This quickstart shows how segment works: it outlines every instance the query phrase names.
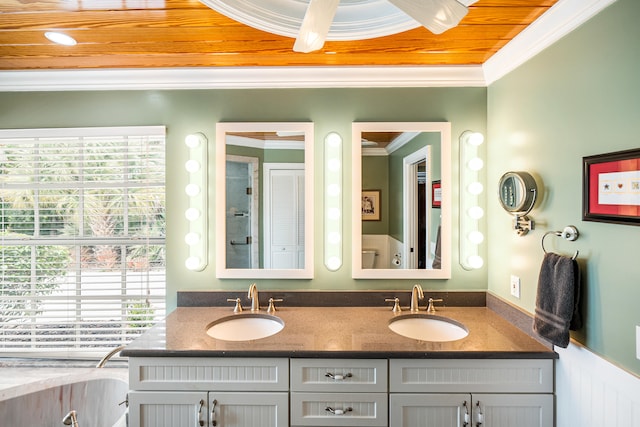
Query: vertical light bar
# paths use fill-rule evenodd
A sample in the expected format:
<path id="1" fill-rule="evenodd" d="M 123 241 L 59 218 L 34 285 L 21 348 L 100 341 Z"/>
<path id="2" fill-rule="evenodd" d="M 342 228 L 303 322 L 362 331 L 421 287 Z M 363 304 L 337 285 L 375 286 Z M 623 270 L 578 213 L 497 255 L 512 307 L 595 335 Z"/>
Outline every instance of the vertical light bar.
<path id="1" fill-rule="evenodd" d="M 185 268 L 194 271 L 201 271 L 206 267 L 208 255 L 207 249 L 207 137 L 201 133 L 188 134 L 184 141 L 189 154 L 185 167 L 188 174 L 188 183 L 185 188 L 185 192 L 188 198 L 188 207 L 185 212 L 185 217 L 188 222 L 188 232 L 185 236 L 185 242 L 188 247 L 188 256 L 185 262 Z"/>
<path id="2" fill-rule="evenodd" d="M 470 270 L 482 268 L 484 261 L 480 254 L 480 247 L 485 238 L 481 228 L 484 211 L 482 207 L 482 197 L 484 189 L 480 179 L 480 173 L 484 167 L 484 163 L 480 155 L 480 147 L 484 141 L 484 137 L 480 132 L 464 131 L 460 137 L 460 192 L 460 222 L 459 261 L 464 270 Z"/>
<path id="3" fill-rule="evenodd" d="M 332 132 L 326 135 L 324 142 L 325 156 L 324 174 L 325 186 L 324 190 L 325 192 L 324 215 L 325 219 L 324 258 L 325 265 L 329 271 L 337 271 L 342 265 L 342 162 L 342 138 L 338 133 Z"/>

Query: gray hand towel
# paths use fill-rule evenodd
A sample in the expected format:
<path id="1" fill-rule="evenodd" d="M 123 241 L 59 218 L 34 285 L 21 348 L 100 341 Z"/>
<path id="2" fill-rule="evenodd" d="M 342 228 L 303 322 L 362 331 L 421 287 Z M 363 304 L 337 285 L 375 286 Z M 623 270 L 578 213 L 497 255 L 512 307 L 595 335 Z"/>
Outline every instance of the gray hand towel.
<path id="1" fill-rule="evenodd" d="M 555 345 L 564 348 L 568 346 L 570 337 L 569 330 L 578 330 L 582 325 L 579 310 L 580 282 L 580 274 L 577 262 L 572 258 L 552 253 L 546 253 L 542 263 L 539 278 L 533 328 L 535 332 Z"/>

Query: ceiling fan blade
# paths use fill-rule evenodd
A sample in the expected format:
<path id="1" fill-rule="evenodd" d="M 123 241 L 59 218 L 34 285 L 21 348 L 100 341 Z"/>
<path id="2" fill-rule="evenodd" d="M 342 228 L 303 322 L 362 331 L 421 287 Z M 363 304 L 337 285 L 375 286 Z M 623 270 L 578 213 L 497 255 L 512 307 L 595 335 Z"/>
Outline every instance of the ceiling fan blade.
<path id="1" fill-rule="evenodd" d="M 418 2 L 414 0 L 388 0 L 393 4 L 415 20 L 435 34 L 440 34 L 451 28 L 457 26 L 460 21 L 468 12 L 468 8 L 456 0 L 424 0 Z"/>
<path id="2" fill-rule="evenodd" d="M 323 46 L 339 4 L 339 0 L 310 0 L 297 38 L 294 45 L 293 51 L 307 53 L 321 49 Z"/>

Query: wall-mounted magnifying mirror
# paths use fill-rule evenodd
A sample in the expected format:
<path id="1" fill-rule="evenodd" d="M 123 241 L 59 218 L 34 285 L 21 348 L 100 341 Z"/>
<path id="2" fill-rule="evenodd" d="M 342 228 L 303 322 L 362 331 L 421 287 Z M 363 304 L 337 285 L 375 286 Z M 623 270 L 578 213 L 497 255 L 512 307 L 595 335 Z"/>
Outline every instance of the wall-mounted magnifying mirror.
<path id="1" fill-rule="evenodd" d="M 352 203 L 352 277 L 357 278 L 382 279 L 441 279 L 450 278 L 451 260 L 451 125 L 446 122 L 356 123 L 352 124 L 353 170 L 352 185 L 354 189 Z"/>
<path id="2" fill-rule="evenodd" d="M 527 215 L 532 209 L 536 201 L 537 195 L 537 185 L 535 180 L 532 175 L 526 172 L 507 172 L 499 179 L 499 199 L 503 209 L 514 216 L 513 227 L 516 232 L 521 236 L 525 235 L 534 228 L 534 221 L 528 218 Z"/>
<path id="3" fill-rule="evenodd" d="M 216 134 L 216 277 L 221 278 L 313 278 L 313 123 L 218 123 Z"/>

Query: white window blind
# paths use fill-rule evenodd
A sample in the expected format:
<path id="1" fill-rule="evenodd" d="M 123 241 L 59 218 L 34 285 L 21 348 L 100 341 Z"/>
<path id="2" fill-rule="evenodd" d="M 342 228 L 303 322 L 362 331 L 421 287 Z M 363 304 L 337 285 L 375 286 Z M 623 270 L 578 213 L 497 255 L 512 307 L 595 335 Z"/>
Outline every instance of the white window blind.
<path id="1" fill-rule="evenodd" d="M 152 127 L 46 129 L 0 130 L 0 353 L 11 354 L 37 353 L 48 356 L 77 356 L 90 353 L 103 353 L 105 349 L 129 342 L 165 315 L 165 127 Z"/>

